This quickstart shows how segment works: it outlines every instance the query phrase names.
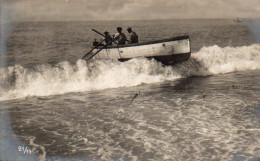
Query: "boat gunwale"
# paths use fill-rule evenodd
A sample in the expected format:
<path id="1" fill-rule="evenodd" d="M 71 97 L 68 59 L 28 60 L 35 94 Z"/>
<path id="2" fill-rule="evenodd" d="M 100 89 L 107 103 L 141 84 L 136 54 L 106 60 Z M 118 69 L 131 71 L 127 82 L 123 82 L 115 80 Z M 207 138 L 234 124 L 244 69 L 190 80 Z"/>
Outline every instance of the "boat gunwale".
<path id="1" fill-rule="evenodd" d="M 175 41 L 189 39 L 189 36 L 187 35 L 183 36 L 173 37 L 172 38 L 157 40 L 150 41 L 146 42 L 131 44 L 122 45 L 112 46 L 108 46 L 103 49 L 115 49 L 119 48 L 132 47 L 138 46 L 151 45 L 161 43 Z M 99 46 L 94 49 L 99 49 L 103 48 L 103 46 Z"/>

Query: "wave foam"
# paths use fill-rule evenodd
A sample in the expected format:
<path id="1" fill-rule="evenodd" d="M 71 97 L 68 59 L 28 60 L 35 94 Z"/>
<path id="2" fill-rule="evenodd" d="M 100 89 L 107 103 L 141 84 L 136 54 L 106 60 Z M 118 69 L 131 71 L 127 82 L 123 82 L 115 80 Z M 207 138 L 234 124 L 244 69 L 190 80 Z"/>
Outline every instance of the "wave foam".
<path id="1" fill-rule="evenodd" d="M 154 83 L 168 80 L 172 80 L 183 77 L 212 75 L 216 74 L 232 72 L 236 71 L 260 69 L 260 47 L 259 43 L 254 45 L 241 47 L 227 47 L 223 48 L 216 46 L 202 48 L 199 52 L 193 54 L 190 60 L 174 66 L 164 66 L 160 63 L 154 60 L 150 60 L 143 58 L 138 58 L 125 62 L 97 60 L 87 63 L 83 60 L 79 60 L 74 64 L 67 62 L 61 62 L 54 66 L 47 64 L 37 66 L 32 69 L 25 68 L 19 65 L 9 67 L 0 69 L 0 85 L 0 101 L 27 97 L 30 96 L 44 96 L 62 94 L 70 92 L 79 92 L 112 88 L 135 86 L 145 83 Z"/>
<path id="2" fill-rule="evenodd" d="M 201 65 L 207 73 L 216 74 L 220 74 L 237 71 L 253 70 L 260 69 L 260 46 L 259 44 L 255 44 L 250 46 L 236 47 L 229 47 L 221 48 L 215 45 L 216 46 L 208 47 L 203 47 L 198 53 L 193 55 L 196 60 L 200 62 Z"/>

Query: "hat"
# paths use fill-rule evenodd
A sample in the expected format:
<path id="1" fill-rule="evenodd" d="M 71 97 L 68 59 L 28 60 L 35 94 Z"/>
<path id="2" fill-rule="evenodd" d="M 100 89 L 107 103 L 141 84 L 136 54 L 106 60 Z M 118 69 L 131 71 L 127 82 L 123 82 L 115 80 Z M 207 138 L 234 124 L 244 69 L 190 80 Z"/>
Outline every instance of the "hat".
<path id="1" fill-rule="evenodd" d="M 108 34 L 110 32 L 106 31 L 105 30 L 104 34 Z"/>
<path id="2" fill-rule="evenodd" d="M 127 29 L 128 31 L 133 29 L 131 28 L 133 27 L 128 27 Z"/>

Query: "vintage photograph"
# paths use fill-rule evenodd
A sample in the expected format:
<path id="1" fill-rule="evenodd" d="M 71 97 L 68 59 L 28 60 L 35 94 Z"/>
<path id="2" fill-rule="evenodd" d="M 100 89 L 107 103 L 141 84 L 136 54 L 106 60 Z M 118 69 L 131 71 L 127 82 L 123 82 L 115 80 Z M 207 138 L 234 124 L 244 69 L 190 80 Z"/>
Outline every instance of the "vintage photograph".
<path id="1" fill-rule="evenodd" d="M 260 0 L 96 0 L 0 0 L 0 7 L 0 161 L 260 161 Z"/>

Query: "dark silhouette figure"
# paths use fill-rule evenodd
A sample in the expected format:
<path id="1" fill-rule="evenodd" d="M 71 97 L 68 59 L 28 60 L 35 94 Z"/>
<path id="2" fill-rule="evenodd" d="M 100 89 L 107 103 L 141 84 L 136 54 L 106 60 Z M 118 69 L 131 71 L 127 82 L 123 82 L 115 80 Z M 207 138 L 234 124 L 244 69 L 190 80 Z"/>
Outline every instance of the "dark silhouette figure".
<path id="1" fill-rule="evenodd" d="M 105 31 L 104 33 L 105 37 L 105 41 L 106 45 L 112 45 L 112 38 L 108 31 Z"/>
<path id="2" fill-rule="evenodd" d="M 98 43 L 96 39 L 95 38 L 92 44 L 92 46 L 96 47 L 99 46 L 99 41 Z"/>
<path id="3" fill-rule="evenodd" d="M 117 41 L 118 45 L 122 45 L 126 44 L 127 39 L 124 33 L 122 33 L 122 28 L 121 27 L 117 27 L 117 29 L 118 33 L 115 34 L 114 39 Z"/>
<path id="4" fill-rule="evenodd" d="M 130 28 L 129 26 L 127 30 L 130 35 L 130 43 L 129 41 L 130 44 L 134 43 L 138 43 L 138 35 L 133 31 L 132 30 L 131 26 Z"/>

